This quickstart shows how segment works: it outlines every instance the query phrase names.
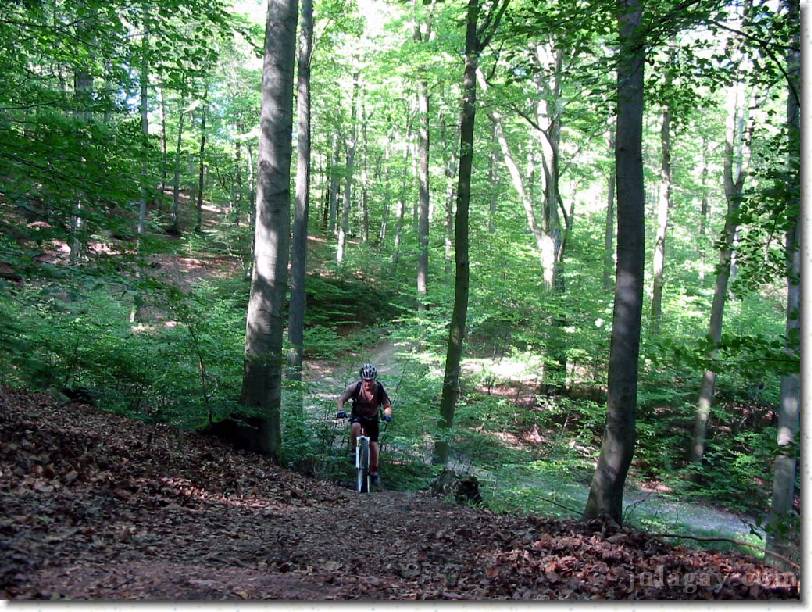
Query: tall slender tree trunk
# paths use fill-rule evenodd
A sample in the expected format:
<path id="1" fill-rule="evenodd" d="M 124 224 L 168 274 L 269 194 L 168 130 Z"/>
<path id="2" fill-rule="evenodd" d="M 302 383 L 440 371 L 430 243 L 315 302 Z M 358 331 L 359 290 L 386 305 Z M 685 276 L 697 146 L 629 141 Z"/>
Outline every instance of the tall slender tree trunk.
<path id="1" fill-rule="evenodd" d="M 195 233 L 202 233 L 203 223 L 203 208 L 205 171 L 206 167 L 205 160 L 206 130 L 206 121 L 208 109 L 208 82 L 206 82 L 204 88 L 203 103 L 201 109 L 201 123 L 200 142 L 198 166 L 197 212 L 196 224 L 194 229 Z"/>
<path id="2" fill-rule="evenodd" d="M 419 81 L 418 86 L 418 168 L 419 202 L 418 239 L 419 248 L 416 285 L 418 310 L 424 310 L 427 293 L 429 257 L 429 213 L 430 203 L 429 180 L 429 160 L 430 152 L 429 129 L 429 101 L 428 86 L 425 81 Z"/>
<path id="3" fill-rule="evenodd" d="M 290 168 L 292 144 L 292 107 L 297 16 L 297 0 L 268 0 L 262 82 L 261 127 L 255 230 L 255 246 L 250 295 L 247 313 L 244 374 L 241 397 L 241 403 L 261 416 L 258 434 L 258 449 L 279 462 L 282 442 L 280 411 L 282 391 L 281 379 L 283 358 L 282 349 L 283 314 L 287 283 L 290 218 Z"/>
<path id="4" fill-rule="evenodd" d="M 723 173 L 724 187 L 727 204 L 726 220 L 721 240 L 715 287 L 711 308 L 708 336 L 712 347 L 709 356 L 712 360 L 716 358 L 721 340 L 724 310 L 727 298 L 734 241 L 738 226 L 737 217 L 745 176 L 742 158 L 747 155 L 747 144 L 748 137 L 744 132 L 744 97 L 742 85 L 738 83 L 729 103 Z M 715 389 L 716 373 L 714 369 L 710 368 L 704 372 L 697 403 L 697 408 L 690 454 L 691 462 L 701 463 L 705 450 L 708 422 Z"/>
<path id="5" fill-rule="evenodd" d="M 453 208 L 456 195 L 455 173 L 456 157 L 453 152 L 450 157 L 446 166 L 445 174 L 447 179 L 447 188 L 445 208 L 445 226 L 446 230 L 444 248 L 445 246 L 445 263 L 444 270 L 446 275 L 450 274 L 453 255 L 454 217 L 454 212 Z"/>
<path id="6" fill-rule="evenodd" d="M 180 174 L 182 151 L 182 139 L 185 114 L 184 110 L 185 106 L 185 99 L 181 99 L 179 115 L 178 132 L 176 144 L 176 150 L 173 181 L 173 197 L 171 213 L 171 222 L 170 233 L 176 235 L 180 235 L 179 214 L 180 181 Z"/>
<path id="7" fill-rule="evenodd" d="M 148 147 L 148 137 L 149 133 L 148 116 L 149 59 L 149 27 L 147 21 L 148 17 L 147 4 L 143 5 L 144 30 L 141 48 L 140 87 L 140 104 L 142 144 L 141 151 L 142 156 L 141 165 L 141 198 L 139 204 L 139 212 L 137 230 L 139 236 L 144 235 L 147 213 L 148 191 L 148 158 L 149 154 Z"/>
<path id="8" fill-rule="evenodd" d="M 603 278 L 602 284 L 605 291 L 611 290 L 613 285 L 613 273 L 614 262 L 613 251 L 614 229 L 614 219 L 615 215 L 614 206 L 616 187 L 615 183 L 616 173 L 614 160 L 612 160 L 607 181 L 607 211 L 605 220 L 604 243 Z M 609 149 L 614 153 L 615 145 L 614 127 L 610 127 L 608 138 Z"/>
<path id="9" fill-rule="evenodd" d="M 168 164 L 167 149 L 166 116 L 166 107 L 164 91 L 164 87 L 161 87 L 160 92 L 161 127 L 161 181 L 160 188 L 161 196 L 163 199 L 164 190 L 166 189 L 168 169 L 167 168 Z"/>
<path id="10" fill-rule="evenodd" d="M 399 263 L 401 245 L 402 241 L 404 220 L 406 209 L 406 200 L 408 188 L 410 147 L 408 145 L 404 147 L 404 160 L 401 186 L 398 199 L 396 217 L 396 223 L 393 254 L 392 258 L 393 270 L 396 271 Z M 408 128 L 407 129 L 406 143 L 409 139 Z"/>
<path id="11" fill-rule="evenodd" d="M 708 216 L 709 214 L 709 197 L 707 184 L 708 172 L 708 149 L 707 138 L 703 134 L 702 141 L 702 168 L 700 178 L 701 183 L 700 224 L 700 257 L 699 280 L 704 282 L 705 276 L 706 246 Z"/>
<path id="12" fill-rule="evenodd" d="M 671 172 L 671 155 L 670 134 L 671 118 L 670 109 L 667 105 L 663 113 L 661 131 L 662 154 L 661 161 L 661 187 L 658 204 L 657 215 L 658 224 L 653 255 L 653 282 L 651 310 L 652 334 L 659 334 L 662 315 L 662 302 L 664 278 L 665 245 L 672 191 Z"/>
<path id="13" fill-rule="evenodd" d="M 310 68 L 313 32 L 313 11 L 312 0 L 301 0 L 301 19 L 298 50 L 297 147 L 296 201 L 293 234 L 293 243 L 291 269 L 291 295 L 289 308 L 288 337 L 291 347 L 289 354 L 289 370 L 288 379 L 297 383 L 295 408 L 301 410 L 304 396 L 301 389 L 304 342 L 304 321 L 306 302 L 305 288 L 309 206 L 309 194 L 311 166 Z"/>
<path id="14" fill-rule="evenodd" d="M 471 180 L 473 163 L 477 73 L 478 63 L 482 45 L 478 35 L 479 0 L 469 0 L 466 15 L 465 64 L 463 80 L 463 95 L 460 116 L 460 135 L 457 203 L 455 218 L 455 266 L 454 301 L 450 326 L 441 399 L 439 428 L 435 440 L 433 460 L 435 464 L 447 465 L 449 456 L 449 444 L 456 406 L 460 391 L 460 369 L 466 326 L 470 279 L 469 242 L 469 210 L 471 195 Z"/>
<path id="15" fill-rule="evenodd" d="M 339 185 L 339 175 L 338 171 L 340 154 L 340 135 L 337 130 L 332 133 L 332 156 L 329 165 L 330 184 L 329 191 L 328 234 L 336 235 L 337 229 L 336 223 Z"/>
<path id="16" fill-rule="evenodd" d="M 584 512 L 584 518 L 605 517 L 622 524 L 623 488 L 635 448 L 638 362 L 639 353 L 645 256 L 645 198 L 642 153 L 642 124 L 644 104 L 644 89 L 645 43 L 641 26 L 642 10 L 640 0 L 617 0 L 616 6 L 621 48 L 618 55 L 616 153 L 618 222 L 616 283 L 608 375 L 607 414 L 601 449 Z"/>
<path id="17" fill-rule="evenodd" d="M 349 214 L 351 206 L 355 152 L 357 138 L 356 111 L 359 88 L 359 72 L 353 74 L 353 87 L 351 99 L 351 120 L 350 133 L 345 144 L 347 163 L 342 211 L 338 233 L 338 241 L 336 255 L 337 266 L 342 266 L 345 254 L 347 235 L 349 227 Z"/>
<path id="18" fill-rule="evenodd" d="M 496 226 L 497 204 L 497 198 L 498 190 L 496 184 L 497 179 L 496 166 L 497 159 L 496 134 L 496 125 L 491 121 L 491 141 L 489 146 L 488 165 L 489 206 L 488 227 L 488 232 L 491 236 L 495 232 Z"/>
<path id="19" fill-rule="evenodd" d="M 76 119 L 82 122 L 90 121 L 91 114 L 89 110 L 93 86 L 93 77 L 86 69 L 77 69 L 74 74 L 74 93 L 77 109 L 75 113 Z M 71 216 L 70 229 L 71 236 L 69 261 L 74 265 L 82 259 L 83 243 L 82 237 L 83 231 L 83 204 L 82 197 L 78 196 L 74 204 L 74 210 Z"/>
<path id="20" fill-rule="evenodd" d="M 362 145 L 361 195 L 360 201 L 362 233 L 362 242 L 366 244 L 369 240 L 369 224 L 368 193 L 369 182 L 368 173 L 369 170 L 367 128 L 367 123 L 368 119 L 366 111 L 365 97 L 362 92 L 361 105 L 361 123 Z"/>
<path id="21" fill-rule="evenodd" d="M 236 186 L 235 190 L 234 217 L 235 226 L 239 226 L 241 213 L 243 204 L 243 189 L 242 166 L 242 146 L 240 136 L 243 131 L 243 125 L 238 123 L 237 128 L 238 136 L 235 140 L 235 180 Z"/>

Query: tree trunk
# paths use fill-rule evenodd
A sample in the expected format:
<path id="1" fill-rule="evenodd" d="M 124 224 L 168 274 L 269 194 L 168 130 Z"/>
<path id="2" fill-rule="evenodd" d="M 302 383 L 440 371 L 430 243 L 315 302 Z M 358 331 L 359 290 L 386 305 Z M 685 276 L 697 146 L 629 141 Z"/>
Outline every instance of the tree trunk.
<path id="1" fill-rule="evenodd" d="M 524 186 L 520 171 L 511 151 L 503 130 L 501 116 L 496 110 L 488 112 L 493 125 L 497 140 L 500 145 L 504 162 L 509 171 L 514 188 L 519 196 L 520 201 L 523 207 L 528 226 L 534 239 L 539 257 L 542 274 L 545 284 L 549 281 L 552 287 L 552 270 L 548 268 L 548 262 L 544 255 L 548 246 L 546 237 L 537 222 L 531 198 Z M 484 80 L 480 74 L 480 82 L 485 90 Z M 553 253 L 550 246 L 549 252 Z"/>
<path id="2" fill-rule="evenodd" d="M 92 115 L 88 109 L 91 101 L 93 82 L 92 75 L 85 69 L 77 69 L 74 74 L 74 95 L 77 108 L 75 116 L 80 122 L 88 122 Z M 76 265 L 82 258 L 83 244 L 82 236 L 83 232 L 83 203 L 80 195 L 75 202 L 74 211 L 71 217 L 70 227 L 71 237 L 69 262 Z"/>
<path id="3" fill-rule="evenodd" d="M 665 245 L 669 211 L 671 204 L 672 184 L 671 179 L 670 110 L 667 105 L 662 116 L 661 139 L 662 146 L 661 169 L 661 188 L 659 197 L 657 214 L 658 224 L 653 255 L 653 283 L 651 311 L 652 321 L 652 334 L 656 336 L 659 332 L 662 315 L 662 299 L 664 280 L 664 267 Z"/>
<path id="4" fill-rule="evenodd" d="M 460 134 L 457 206 L 455 218 L 455 264 L 454 301 L 450 326 L 440 410 L 441 417 L 435 442 L 433 460 L 435 464 L 448 465 L 449 443 L 456 405 L 460 391 L 460 368 L 466 325 L 470 278 L 469 245 L 469 210 L 471 195 L 471 179 L 473 162 L 477 69 L 481 48 L 477 30 L 479 10 L 479 0 L 469 0 L 466 17 L 465 65 L 463 81 L 463 96 L 460 114 Z"/>
<path id="5" fill-rule="evenodd" d="M 137 230 L 139 236 L 144 235 L 147 211 L 148 191 L 148 114 L 149 56 L 149 28 L 147 22 L 147 9 L 145 3 L 143 7 L 144 29 L 141 48 L 140 87 L 140 104 L 142 145 L 141 150 L 142 157 L 141 164 L 141 198 L 139 204 L 139 212 Z"/>
<path id="6" fill-rule="evenodd" d="M 491 142 L 489 143 L 488 170 L 489 202 L 488 233 L 492 236 L 495 231 L 496 225 L 497 203 L 497 195 L 498 191 L 496 185 L 497 178 L 496 167 L 497 158 L 496 147 L 496 126 L 492 121 L 491 128 Z"/>
<path id="7" fill-rule="evenodd" d="M 161 87 L 160 92 L 161 127 L 161 182 L 160 186 L 161 198 L 163 198 L 164 190 L 166 189 L 167 179 L 167 167 L 168 163 L 167 158 L 167 146 L 166 123 L 166 108 L 164 92 L 164 87 Z"/>
<path id="8" fill-rule="evenodd" d="M 615 183 L 616 173 L 614 159 L 611 164 L 607 184 L 607 210 L 605 223 L 604 244 L 603 279 L 602 285 L 605 290 L 611 290 L 613 285 L 612 281 L 613 277 L 614 262 L 613 251 L 614 227 L 614 203 L 616 187 Z M 609 132 L 608 139 L 610 149 L 614 154 L 615 144 L 614 128 L 612 127 Z"/>
<path id="9" fill-rule="evenodd" d="M 429 103 L 428 86 L 425 81 L 419 81 L 418 86 L 418 152 L 419 162 L 418 167 L 419 201 L 418 239 L 419 249 L 416 284 L 417 288 L 417 300 L 418 310 L 424 310 L 427 293 L 429 254 L 429 211 L 430 203 L 429 180 L 429 157 L 430 153 L 429 128 Z"/>
<path id="10" fill-rule="evenodd" d="M 245 363 L 241 403 L 259 414 L 261 420 L 258 435 L 258 448 L 278 462 L 281 449 L 281 421 L 280 416 L 281 394 L 283 313 L 287 282 L 290 217 L 290 169 L 292 142 L 292 108 L 297 8 L 297 0 L 268 0 L 262 85 L 261 126 L 255 229 L 255 249 L 246 325 Z"/>
<path id="11" fill-rule="evenodd" d="M 453 255 L 454 219 L 454 212 L 453 207 L 456 196 L 455 173 L 456 156 L 452 153 L 446 166 L 447 189 L 445 209 L 446 216 L 445 223 L 446 230 L 445 239 L 445 265 L 444 270 L 446 275 L 449 275 L 451 271 L 451 263 Z"/>
<path id="12" fill-rule="evenodd" d="M 173 200 L 171 214 L 171 222 L 170 233 L 180 236 L 179 217 L 180 173 L 182 150 L 182 138 L 185 114 L 184 110 L 185 104 L 185 99 L 181 99 L 180 106 L 178 132 L 176 144 L 176 155 L 174 167 L 173 188 Z"/>
<path id="13" fill-rule="evenodd" d="M 338 267 L 343 264 L 345 253 L 347 235 L 349 227 L 349 214 L 351 203 L 354 163 L 357 135 L 356 110 L 359 87 L 359 73 L 355 72 L 353 76 L 353 87 L 351 99 L 351 120 L 350 133 L 345 144 L 346 148 L 347 162 L 344 193 L 338 237 L 336 260 Z"/>
<path id="14" fill-rule="evenodd" d="M 289 308 L 288 337 L 291 347 L 289 354 L 289 370 L 288 379 L 294 381 L 297 385 L 294 405 L 296 410 L 301 410 L 304 396 L 301 389 L 304 342 L 304 319 L 306 303 L 305 291 L 311 161 L 310 70 L 313 30 L 313 11 L 312 0 L 302 0 L 298 55 L 297 140 L 296 202 L 293 235 L 293 243 L 291 269 L 291 295 Z"/>
<path id="15" fill-rule="evenodd" d="M 368 117 L 366 112 L 365 97 L 362 90 L 361 105 L 361 123 L 362 145 L 362 155 L 363 159 L 361 177 L 361 196 L 360 201 L 362 233 L 362 242 L 366 244 L 369 240 L 369 221 L 368 198 L 368 189 L 369 185 L 368 174 L 368 166 L 369 162 L 368 157 L 367 124 Z"/>
<path id="16" fill-rule="evenodd" d="M 240 123 L 237 127 L 238 136 L 235 140 L 235 180 L 236 186 L 235 190 L 234 215 L 234 224 L 239 227 L 243 196 L 242 161 L 242 146 L 239 137 L 243 130 Z"/>
<path id="17" fill-rule="evenodd" d="M 404 147 L 404 160 L 402 180 L 397 206 L 393 258 L 392 256 L 393 272 L 397 271 L 400 255 L 400 251 L 402 240 L 404 219 L 406 210 L 406 198 L 408 189 L 410 148 L 408 145 Z M 407 129 L 406 143 L 409 139 L 408 128 Z"/>
<path id="18" fill-rule="evenodd" d="M 801 277 L 801 240 L 799 179 L 801 131 L 800 101 L 795 94 L 800 91 L 800 0 L 784 0 L 790 24 L 794 27 L 793 48 L 787 54 L 787 71 L 790 87 L 787 100 L 787 123 L 790 141 L 790 158 L 787 163 L 788 169 L 788 192 L 793 194 L 788 204 L 791 222 L 786 238 L 787 282 L 786 338 L 785 349 L 788 359 L 800 361 L 801 321 L 800 317 Z M 790 520 L 793 510 L 796 475 L 796 461 L 801 403 L 801 388 L 800 373 L 796 371 L 783 376 L 781 380 L 781 397 L 778 415 L 777 455 L 773 467 L 772 503 L 767 532 L 767 550 L 786 556 L 799 556 L 799 544 L 792 545 L 793 535 L 799 540 L 798 525 L 792 525 Z"/>
<path id="19" fill-rule="evenodd" d="M 726 145 L 723 166 L 724 187 L 727 204 L 726 220 L 721 242 L 714 295 L 712 301 L 708 336 L 711 344 L 710 359 L 716 358 L 721 338 L 724 310 L 727 297 L 733 247 L 735 236 L 738 226 L 736 218 L 740 202 L 745 174 L 741 161 L 736 154 L 737 148 L 744 156 L 746 145 L 739 147 L 738 142 L 747 140 L 744 130 L 743 96 L 741 83 L 735 86 L 735 94 L 729 98 Z M 697 408 L 690 454 L 691 462 L 700 463 L 704 454 L 708 421 L 715 388 L 716 372 L 712 369 L 707 369 L 704 374 L 697 402 Z"/>
<path id="20" fill-rule="evenodd" d="M 600 454 L 584 512 L 584 519 L 605 517 L 622 524 L 623 488 L 635 448 L 636 428 L 637 380 L 642 307 L 645 254 L 645 198 L 642 156 L 642 123 L 644 103 L 644 79 L 645 49 L 641 26 L 642 11 L 640 0 L 618 0 L 616 5 L 621 48 L 618 54 L 616 153 L 618 222 L 617 243 L 617 272 L 608 374 L 607 415 Z"/>
<path id="21" fill-rule="evenodd" d="M 339 185 L 339 175 L 338 171 L 340 152 L 340 136 L 337 130 L 332 135 L 333 144 L 331 161 L 329 165 L 330 171 L 329 203 L 328 222 L 328 234 L 336 235 L 337 229 L 336 221 Z"/>
<path id="22" fill-rule="evenodd" d="M 203 103 L 201 110 L 201 136 L 199 152 L 198 169 L 197 209 L 197 215 L 196 224 L 194 229 L 195 233 L 202 233 L 203 221 L 203 205 L 205 168 L 206 123 L 208 88 L 208 83 L 207 81 L 204 88 Z"/>
<path id="23" fill-rule="evenodd" d="M 707 139 L 703 134 L 702 143 L 702 159 L 701 182 L 700 227 L 700 257 L 699 280 L 704 282 L 705 276 L 705 259 L 707 228 L 709 209 L 709 203 L 707 183 L 708 171 L 708 148 Z"/>

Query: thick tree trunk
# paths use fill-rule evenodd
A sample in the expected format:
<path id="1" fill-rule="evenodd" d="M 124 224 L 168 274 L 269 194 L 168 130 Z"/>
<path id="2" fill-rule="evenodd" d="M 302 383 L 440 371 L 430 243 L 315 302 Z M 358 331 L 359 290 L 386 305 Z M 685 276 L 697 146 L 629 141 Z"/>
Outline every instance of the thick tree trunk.
<path id="1" fill-rule="evenodd" d="M 788 169 L 788 192 L 794 194 L 788 203 L 792 224 L 786 235 L 787 288 L 786 331 L 785 351 L 789 359 L 800 360 L 801 320 L 801 240 L 799 179 L 801 131 L 800 101 L 795 94 L 800 91 L 800 0 L 784 0 L 789 20 L 795 29 L 793 50 L 788 53 L 787 62 L 790 89 L 787 100 L 787 124 L 790 140 L 790 158 L 787 163 Z M 800 423 L 801 393 L 800 373 L 796 371 L 781 378 L 781 395 L 778 417 L 777 454 L 773 466 L 772 504 L 768 524 L 766 549 L 786 557 L 798 557 L 800 552 L 799 526 L 791 523 L 795 493 L 797 444 Z"/>
<path id="2" fill-rule="evenodd" d="M 466 325 L 470 279 L 469 244 L 469 210 L 471 195 L 471 180 L 473 161 L 477 70 L 480 51 L 477 29 L 479 10 L 479 0 L 469 0 L 466 17 L 465 65 L 463 81 L 463 97 L 460 115 L 460 134 L 457 206 L 455 218 L 455 293 L 449 335 L 440 408 L 441 417 L 435 442 L 433 459 L 435 464 L 447 465 L 449 454 L 449 439 L 460 389 L 460 368 Z"/>
<path id="3" fill-rule="evenodd" d="M 661 131 L 662 154 L 661 161 L 661 186 L 658 203 L 657 216 L 658 224 L 653 255 L 653 282 L 651 311 L 652 335 L 659 334 L 662 312 L 662 300 L 664 281 L 664 269 L 665 247 L 669 211 L 671 204 L 672 185 L 671 178 L 671 156 L 670 133 L 671 118 L 670 110 L 667 106 L 663 113 Z"/>
<path id="4" fill-rule="evenodd" d="M 293 232 L 293 243 L 291 269 L 291 295 L 289 308 L 288 337 L 290 345 L 288 379 L 297 382 L 295 408 L 301 410 L 303 398 L 301 387 L 304 343 L 304 320 L 306 301 L 305 289 L 311 159 L 310 71 L 313 31 L 313 11 L 312 0 L 302 0 L 298 55 L 297 140 L 296 205 Z"/>
<path id="5" fill-rule="evenodd" d="M 345 144 L 346 148 L 347 163 L 344 194 L 340 222 L 336 255 L 337 266 L 342 266 L 344 260 L 349 222 L 349 214 L 351 205 L 354 165 L 357 135 L 356 110 L 359 87 L 359 75 L 356 71 L 353 76 L 353 87 L 351 99 L 351 118 L 350 133 Z"/>
<path id="6" fill-rule="evenodd" d="M 644 103 L 644 81 L 645 49 L 641 26 L 641 0 L 619 0 L 616 4 L 621 45 L 617 70 L 617 91 L 618 95 L 616 143 L 617 193 L 618 221 L 616 283 L 608 375 L 607 415 L 601 450 L 584 512 L 584 518 L 608 517 L 618 523 L 622 522 L 623 487 L 634 452 L 636 440 L 637 383 L 645 255 L 645 198 L 642 156 L 642 123 Z"/>
<path id="7" fill-rule="evenodd" d="M 173 185 L 173 197 L 171 213 L 171 220 L 170 233 L 176 235 L 180 235 L 179 214 L 180 181 L 180 174 L 182 151 L 182 139 L 185 114 L 184 110 L 185 106 L 185 99 L 181 99 L 180 106 L 178 130 L 174 168 Z"/>
<path id="8" fill-rule="evenodd" d="M 197 213 L 196 225 L 194 229 L 195 233 L 202 233 L 203 221 L 203 207 L 204 191 L 205 169 L 206 122 L 207 114 L 208 82 L 207 82 L 204 89 L 203 102 L 201 109 L 201 130 L 199 154 L 198 165 Z"/>
<path id="9" fill-rule="evenodd" d="M 255 249 L 246 325 L 245 366 L 241 397 L 241 403 L 261 416 L 257 442 L 261 451 L 279 462 L 281 447 L 281 421 L 280 416 L 281 394 L 283 313 L 287 282 L 290 217 L 290 169 L 292 142 L 292 105 L 297 13 L 297 0 L 268 0 L 262 85 L 261 128 L 255 230 Z"/>
<path id="10" fill-rule="evenodd" d="M 614 262 L 613 251 L 614 229 L 614 206 L 616 187 L 615 183 L 616 177 L 616 172 L 614 159 L 610 166 L 609 175 L 607 181 L 607 211 L 605 220 L 604 241 L 603 278 L 602 284 L 605 291 L 611 290 L 613 285 L 613 274 Z M 615 145 L 614 127 L 611 126 L 608 137 L 609 149 L 614 153 Z"/>

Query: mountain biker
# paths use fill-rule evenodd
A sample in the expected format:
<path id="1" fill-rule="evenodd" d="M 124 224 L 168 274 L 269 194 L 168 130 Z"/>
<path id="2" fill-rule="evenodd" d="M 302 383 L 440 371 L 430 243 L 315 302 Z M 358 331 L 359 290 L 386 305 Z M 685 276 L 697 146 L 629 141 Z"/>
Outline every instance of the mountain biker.
<path id="1" fill-rule="evenodd" d="M 378 443 L 379 427 L 378 409 L 383 405 L 384 411 L 383 419 L 388 422 L 392 420 L 392 406 L 384 387 L 377 379 L 377 370 L 373 364 L 365 362 L 359 371 L 360 380 L 349 385 L 338 399 L 338 419 L 347 417 L 344 407 L 345 401 L 352 400 L 352 411 L 350 416 L 351 430 L 351 448 L 354 457 L 357 436 L 361 433 L 362 425 L 366 434 L 370 439 L 370 475 L 373 485 L 378 486 L 380 482 L 378 471 L 378 463 L 379 447 Z"/>

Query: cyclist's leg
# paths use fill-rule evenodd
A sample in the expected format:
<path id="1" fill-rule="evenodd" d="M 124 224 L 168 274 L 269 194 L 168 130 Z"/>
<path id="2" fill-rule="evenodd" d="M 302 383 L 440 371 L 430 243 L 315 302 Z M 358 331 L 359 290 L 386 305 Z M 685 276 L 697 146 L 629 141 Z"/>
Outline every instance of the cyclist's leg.
<path id="1" fill-rule="evenodd" d="M 355 452 L 356 444 L 357 437 L 361 434 L 362 428 L 361 423 L 357 421 L 351 422 L 350 445 L 350 452 L 353 453 Z"/>
<path id="2" fill-rule="evenodd" d="M 378 473 L 379 455 L 379 445 L 378 441 L 379 433 L 379 423 L 377 419 L 373 419 L 365 424 L 365 429 L 368 436 L 370 436 L 370 474 L 376 477 Z"/>

